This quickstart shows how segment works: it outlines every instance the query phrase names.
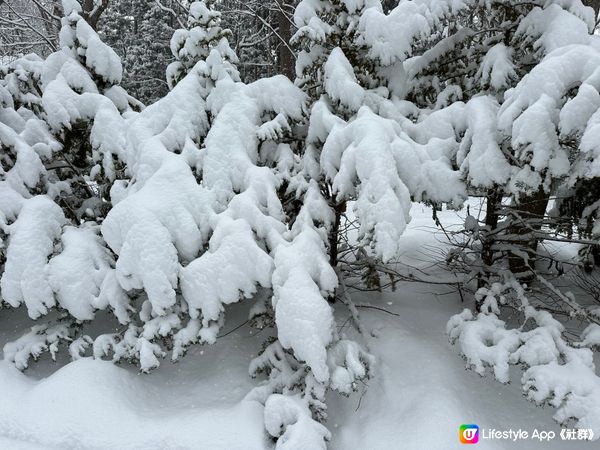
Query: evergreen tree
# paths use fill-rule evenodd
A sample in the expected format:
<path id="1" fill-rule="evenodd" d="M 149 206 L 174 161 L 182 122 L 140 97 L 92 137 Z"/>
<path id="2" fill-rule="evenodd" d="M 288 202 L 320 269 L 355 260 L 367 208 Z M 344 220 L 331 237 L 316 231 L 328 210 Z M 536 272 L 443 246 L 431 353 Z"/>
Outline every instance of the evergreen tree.
<path id="1" fill-rule="evenodd" d="M 235 80 L 239 80 L 236 69 L 232 64 L 237 63 L 237 57 L 230 47 L 228 40 L 231 35 L 230 30 L 220 28 L 220 13 L 212 8 L 212 2 L 195 2 L 190 5 L 186 29 L 179 29 L 175 31 L 171 40 L 171 51 L 176 60 L 167 67 L 167 81 L 171 89 L 185 76 L 198 61 L 206 61 L 213 49 L 218 50 L 222 63 L 228 65 L 228 73 L 233 76 Z"/>
<path id="2" fill-rule="evenodd" d="M 110 305 L 121 320 L 127 316 L 127 298 L 123 291 L 105 278 L 111 271 L 114 261 L 98 236 L 99 226 L 110 207 L 109 189 L 112 183 L 124 171 L 124 115 L 139 105 L 120 87 L 121 65 L 117 55 L 103 43 L 81 15 L 81 6 L 76 2 L 65 1 L 60 38 L 61 50 L 50 55 L 45 61 L 31 57 L 22 58 L 10 64 L 2 83 L 5 94 L 2 113 L 8 124 L 0 140 L 6 155 L 2 181 L 3 201 L 2 205 L 3 231 L 7 236 L 0 284 L 3 301 L 14 307 L 24 304 L 31 319 L 39 319 L 55 307 L 59 312 L 59 320 L 35 326 L 28 335 L 5 347 L 5 357 L 21 368 L 27 367 L 30 356 L 37 358 L 42 351 L 55 352 L 59 342 L 76 337 L 83 322 L 94 318 L 94 309 L 105 309 Z M 76 341 L 75 346 L 88 341 Z"/>
<path id="3" fill-rule="evenodd" d="M 549 200 L 558 183 L 571 171 L 568 160 L 578 159 L 569 133 L 551 133 L 547 142 L 538 145 L 521 124 L 528 120 L 526 115 L 516 122 L 518 106 L 507 106 L 507 92 L 516 87 L 547 55 L 570 44 L 586 44 L 595 25 L 592 11 L 580 4 L 567 6 L 556 2 L 537 2 L 516 5 L 499 1 L 484 5 L 477 2 L 468 2 L 454 10 L 450 3 L 440 3 L 446 6 L 428 13 L 425 18 L 432 26 L 428 37 L 407 50 L 413 54 L 403 64 L 406 80 L 400 84 L 406 89 L 406 98 L 428 111 L 431 105 L 442 114 L 445 107 L 451 105 L 455 111 L 462 108 L 460 101 L 467 102 L 465 112 L 478 122 L 481 130 L 487 129 L 487 135 L 477 138 L 475 129 L 467 131 L 455 158 L 471 191 L 485 195 L 487 204 L 484 223 L 478 234 L 481 250 L 479 257 L 481 271 L 479 286 L 483 285 L 496 258 L 497 248 L 508 250 L 508 262 L 512 272 L 531 281 L 535 267 Z M 402 11 L 409 6 L 402 2 L 389 16 L 388 22 L 395 17 L 402 23 Z M 464 125 L 457 122 L 454 126 L 458 135 L 464 132 Z M 503 197 L 511 197 L 511 205 L 502 204 Z M 570 32 L 556 32 L 559 27 Z M 546 108 L 540 102 L 536 108 Z M 505 231 L 498 231 L 499 224 Z"/>
<path id="4" fill-rule="evenodd" d="M 581 185 L 592 186 L 597 175 L 597 56 L 594 13 L 580 3 L 546 2 L 515 4 L 500 1 L 483 4 L 479 2 L 439 2 L 436 9 L 422 1 L 424 8 L 411 17 L 409 2 L 403 2 L 387 16 L 371 15 L 363 25 L 376 24 L 381 43 L 388 29 L 420 21 L 432 27 L 426 38 L 415 39 L 408 47 L 379 45 L 370 49 L 383 59 L 402 61 L 401 98 L 409 100 L 414 124 L 405 122 L 405 130 L 416 139 L 449 139 L 449 155 L 469 190 L 486 194 L 485 221 L 479 222 L 470 215 L 465 224 L 466 241 L 447 258 L 452 263 L 460 258 L 467 278 L 477 276 L 477 316 L 467 310 L 451 319 L 447 327 L 452 342 L 458 342 L 468 365 L 482 375 L 489 365 L 499 381 L 508 382 L 508 364 L 524 364 L 523 388 L 528 398 L 539 404 L 549 401 L 558 408 L 555 418 L 561 423 L 574 417 L 580 426 L 597 426 L 593 391 L 583 391 L 569 382 L 572 373 L 584 374 L 594 386 L 597 382 L 589 348 L 599 321 L 594 307 L 582 303 L 547 280 L 554 272 L 541 270 L 540 259 L 545 258 L 561 270 L 558 260 L 538 250 L 542 240 L 569 240 L 570 231 L 561 236 L 550 235 L 544 225 L 566 223 L 563 215 L 548 216 L 549 197 L 556 192 L 575 194 Z M 579 344 L 568 338 L 559 319 L 560 313 L 579 318 L 587 324 Z M 509 329 L 503 318 L 506 311 L 518 311 L 521 328 Z M 520 284 L 524 279 L 532 283 L 532 289 Z M 592 209 L 580 214 L 593 219 Z M 552 337 L 541 344 L 540 336 Z"/>
<path id="5" fill-rule="evenodd" d="M 363 330 L 345 283 L 359 273 L 371 287 L 381 287 L 378 270 L 394 275 L 387 265 L 401 255 L 400 238 L 408 223 L 412 200 L 459 208 L 471 192 L 487 196 L 487 210 L 483 222 L 468 214 L 460 247 L 449 252 L 447 262 L 466 288 L 474 287 L 477 313 L 467 310 L 449 320 L 447 332 L 470 366 L 482 375 L 489 366 L 498 380 L 507 383 L 510 364 L 524 364 L 523 389 L 532 401 L 556 405 L 558 421 L 577 420 L 578 426 L 598 428 L 598 386 L 591 349 L 600 346 L 598 309 L 557 288 L 539 268 L 538 243 L 544 239 L 568 239 L 578 230 L 590 245 L 597 236 L 599 157 L 600 59 L 593 12 L 578 1 L 537 1 L 417 0 L 381 3 L 377 0 L 302 0 L 294 13 L 297 80 L 282 75 L 241 83 L 234 54 L 216 8 L 226 2 L 192 2 L 187 23 L 178 24 L 179 13 L 160 2 L 118 3 L 105 23 L 105 36 L 124 42 L 121 51 L 140 94 L 154 103 L 144 108 L 121 87 L 123 72 L 120 59 L 85 20 L 86 12 L 74 0 L 64 0 L 60 48 L 45 59 L 27 55 L 2 68 L 0 87 L 0 290 L 4 304 L 26 307 L 31 319 L 44 319 L 25 336 L 4 346 L 5 359 L 23 369 L 44 351 L 54 354 L 65 340 L 74 359 L 84 355 L 138 363 L 144 373 L 156 368 L 167 355 L 176 362 L 192 344 L 215 344 L 231 303 L 253 301 L 249 320 L 256 326 L 274 326 L 275 331 L 249 369 L 267 377 L 247 396 L 264 404 L 265 427 L 278 448 L 325 448 L 330 432 L 325 428 L 327 392 L 351 393 L 371 373 L 374 357 L 338 329 L 330 302 L 340 299 L 348 309 L 360 335 Z M 124 328 L 92 337 L 84 327 L 103 309 Z M 175 61 L 168 69 L 169 90 L 145 83 L 156 69 L 163 80 L 168 32 Z M 561 313 L 587 324 L 578 343 L 568 336 L 558 318 Z M 544 295 L 540 301 L 519 277 L 525 271 Z M 549 195 L 564 193 L 550 222 L 547 210 Z M 268 28 L 276 19 L 267 11 L 252 17 Z M 344 236 L 345 220 L 358 227 L 357 241 Z M 501 319 L 509 310 L 518 329 Z M 281 56 L 266 43 L 274 62 Z"/>
<path id="6" fill-rule="evenodd" d="M 542 403 L 558 390 L 569 393 L 568 401 L 560 404 L 556 417 L 561 421 L 575 414 L 581 426 L 594 420 L 596 409 L 587 405 L 595 395 L 579 400 L 584 391 L 569 387 L 568 372 L 579 371 L 596 380 L 589 350 L 581 349 L 562 335 L 563 326 L 549 315 L 547 303 L 534 301 L 510 272 L 503 273 L 507 266 L 518 276 L 525 269 L 535 277 L 540 287 L 565 313 L 582 318 L 590 325 L 582 334 L 590 347 L 597 322 L 594 306 L 584 306 L 549 283 L 535 265 L 538 242 L 550 236 L 542 232 L 549 196 L 560 185 L 571 186 L 579 180 L 594 180 L 596 173 L 596 64 L 595 36 L 591 35 L 595 23 L 591 10 L 580 5 L 551 2 L 512 5 L 508 2 L 402 2 L 386 16 L 378 5 L 366 5 L 357 19 L 347 19 L 364 5 L 360 2 L 301 2 L 295 16 L 300 19 L 298 35 L 315 40 L 297 60 L 309 74 L 298 83 L 313 89 L 315 97 L 306 149 L 313 178 L 332 182 L 320 191 L 333 193 L 336 200 L 354 200 L 363 245 L 367 243 L 375 256 L 387 261 L 395 256 L 394 245 L 408 217 L 408 199 L 445 202 L 458 207 L 468 190 L 488 193 L 488 214 L 483 225 L 470 215 L 465 225 L 469 241 L 461 247 L 468 276 L 480 276 L 476 300 L 481 313 L 474 318 L 469 311 L 450 320 L 449 331 L 452 340 L 458 340 L 469 364 L 482 374 L 486 364 L 492 366 L 499 381 L 506 380 L 504 362 L 521 362 L 528 366 L 523 386 L 530 399 Z M 534 324 L 531 332 L 522 334 L 507 329 L 499 318 L 502 306 L 521 311 L 525 320 Z M 507 340 L 519 335 L 505 359 L 494 360 L 507 341 L 501 341 L 504 332 Z M 485 338 L 497 332 L 499 341 L 488 359 Z M 530 356 L 540 354 L 542 347 L 558 357 L 551 361 Z M 350 42 L 334 33 L 348 23 Z M 327 43 L 331 37 L 343 47 L 331 50 Z M 542 344 L 535 341 L 540 334 L 554 337 Z M 344 57 L 355 49 L 360 58 Z M 510 206 L 502 202 L 503 196 L 512 199 Z M 452 262 L 457 253 L 450 253 L 448 261 Z M 368 176 L 375 167 L 377 178 Z M 370 144 L 378 151 L 369 153 Z"/>
<path id="7" fill-rule="evenodd" d="M 378 274 L 373 269 L 373 256 L 387 262 L 396 256 L 398 251 L 398 240 L 410 218 L 409 213 L 411 199 L 444 201 L 459 205 L 465 191 L 449 161 L 435 157 L 427 142 L 423 147 L 403 133 L 399 124 L 389 120 L 401 116 L 392 112 L 398 109 L 392 102 L 395 85 L 387 76 L 393 71 L 369 50 L 370 37 L 360 24 L 373 13 L 385 18 L 378 1 L 352 2 L 323 1 L 317 2 L 306 1 L 300 3 L 296 11 L 296 23 L 299 29 L 294 38 L 300 49 L 297 59 L 298 83 L 313 100 L 309 129 L 303 153 L 304 173 L 317 183 L 334 221 L 326 225 L 328 236 L 327 245 L 331 266 L 336 267 L 339 261 L 340 232 L 349 201 L 359 224 L 359 247 L 343 249 L 349 257 L 343 263 L 360 267 L 369 284 L 378 285 Z M 420 160 L 447 182 L 447 190 L 438 189 L 421 168 L 411 164 L 408 171 L 400 163 L 402 159 Z"/>

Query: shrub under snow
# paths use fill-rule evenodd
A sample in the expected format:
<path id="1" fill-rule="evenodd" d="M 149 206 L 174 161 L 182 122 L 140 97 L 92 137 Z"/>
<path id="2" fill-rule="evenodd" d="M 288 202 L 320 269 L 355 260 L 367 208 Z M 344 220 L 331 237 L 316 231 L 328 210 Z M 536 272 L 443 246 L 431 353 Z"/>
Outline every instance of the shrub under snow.
<path id="1" fill-rule="evenodd" d="M 502 2 L 406 0 L 385 15 L 379 0 L 302 0 L 294 12 L 297 82 L 278 76 L 242 84 L 234 55 L 213 3 L 192 2 L 186 27 L 176 31 L 170 45 L 175 60 L 166 71 L 171 92 L 146 109 L 119 86 L 123 74 L 120 60 L 84 19 L 78 1 L 65 0 L 59 49 L 44 60 L 28 55 L 2 68 L 0 86 L 0 284 L 2 301 L 15 308 L 23 305 L 36 324 L 29 333 L 4 347 L 5 358 L 24 370 L 30 361 L 67 343 L 73 360 L 91 354 L 96 358 L 136 362 L 144 373 L 158 367 L 165 356 L 176 362 L 193 343 L 216 343 L 229 304 L 255 298 L 251 320 L 276 326 L 276 335 L 251 363 L 250 374 L 266 376 L 246 397 L 264 404 L 265 428 L 281 449 L 324 448 L 331 433 L 323 426 L 329 389 L 346 395 L 371 374 L 376 360 L 358 343 L 339 335 L 331 305 L 350 261 L 338 256 L 342 218 L 351 207 L 358 226 L 357 252 L 384 265 L 401 255 L 400 238 L 409 221 L 412 200 L 460 207 L 470 191 L 499 192 L 515 202 L 539 191 L 546 195 L 599 177 L 600 61 L 591 10 L 577 1 Z M 538 403 L 551 402 L 561 423 L 575 417 L 578 426 L 600 430 L 600 385 L 590 349 L 600 345 L 597 322 L 586 328 L 578 345 L 566 341 L 562 323 L 530 301 L 521 285 L 510 277 L 477 291 L 482 310 L 476 315 L 467 310 L 451 319 L 447 330 L 471 367 L 481 374 L 490 366 L 499 382 L 508 382 L 510 364 L 526 365 L 522 383 L 528 397 Z M 121 325 L 120 331 L 91 336 L 82 333 L 83 325 L 105 310 Z M 522 315 L 523 322 L 513 329 L 500 316 L 507 305 Z M 473 218 L 468 230 L 474 247 L 485 233 Z M 591 317 L 568 296 L 562 297 L 577 315 Z M 514 8 L 508 19 L 504 7 Z"/>
<path id="2" fill-rule="evenodd" d="M 489 288 L 480 288 L 475 295 L 483 300 L 482 311 L 475 316 L 467 309 L 451 318 L 447 325 L 447 330 L 451 343 L 456 343 L 469 368 L 483 376 L 487 368 L 491 368 L 496 379 L 504 384 L 510 382 L 509 365 L 520 365 L 526 369 L 521 379 L 522 388 L 528 399 L 540 405 L 548 402 L 557 409 L 554 417 L 560 424 L 566 424 L 574 418 L 578 427 L 596 430 L 600 428 L 600 379 L 597 375 L 592 352 L 587 346 L 593 342 L 585 339 L 592 331 L 587 332 L 581 345 L 569 342 L 564 335 L 565 327 L 549 313 L 531 303 L 524 289 L 514 278 L 509 276 L 502 282 L 493 283 Z M 502 308 L 509 308 L 517 312 L 520 319 L 512 328 L 499 318 Z"/>

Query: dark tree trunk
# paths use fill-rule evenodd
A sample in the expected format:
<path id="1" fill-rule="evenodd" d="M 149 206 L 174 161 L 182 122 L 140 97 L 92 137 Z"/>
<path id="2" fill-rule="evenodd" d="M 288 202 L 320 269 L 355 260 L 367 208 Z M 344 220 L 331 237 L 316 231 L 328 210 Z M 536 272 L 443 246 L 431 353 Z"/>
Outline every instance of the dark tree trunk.
<path id="1" fill-rule="evenodd" d="M 95 30 L 97 29 L 97 25 L 101 15 L 105 11 L 109 4 L 109 0 L 103 0 L 98 4 L 96 5 L 94 0 L 82 0 L 81 4 L 82 8 L 82 17 L 88 22 L 91 27 Z"/>
<path id="2" fill-rule="evenodd" d="M 336 267 L 338 263 L 338 253 L 339 235 L 339 231 L 341 223 L 341 218 L 346 210 L 346 201 L 338 204 L 332 205 L 333 211 L 334 209 L 335 218 L 333 226 L 329 234 L 328 240 L 329 250 L 329 261 L 332 267 Z"/>
<path id="3" fill-rule="evenodd" d="M 279 34 L 281 39 L 288 45 L 280 44 L 278 49 L 279 71 L 287 77 L 294 82 L 295 76 L 295 60 L 294 56 L 290 50 L 289 45 L 292 34 L 292 25 L 286 12 L 293 11 L 293 7 L 288 0 L 276 0 L 279 8 L 278 17 L 278 22 Z"/>
<path id="4" fill-rule="evenodd" d="M 518 252 L 511 252 L 509 255 L 509 269 L 516 275 L 525 280 L 531 280 L 533 276 L 532 271 L 535 267 L 537 248 L 540 240 L 537 232 L 541 230 L 543 220 L 548 204 L 550 196 L 542 187 L 539 190 L 531 195 L 521 197 L 520 201 L 514 206 L 514 215 L 511 217 L 512 223 L 509 228 L 510 244 L 516 248 Z"/>
<path id="5" fill-rule="evenodd" d="M 486 234 L 483 236 L 482 243 L 481 257 L 483 265 L 483 272 L 478 280 L 478 288 L 483 287 L 486 283 L 486 279 L 490 268 L 493 264 L 494 245 L 495 241 L 493 236 L 489 234 L 493 232 L 497 229 L 499 220 L 499 211 L 503 195 L 502 190 L 496 187 L 489 190 L 486 196 L 486 205 L 485 226 Z"/>
<path id="6" fill-rule="evenodd" d="M 338 250 L 341 219 L 346 210 L 346 201 L 341 203 L 331 205 L 335 215 L 334 223 L 329 233 L 328 240 L 329 262 L 334 269 L 338 266 Z M 335 303 L 335 292 L 328 299 L 330 303 Z"/>
<path id="7" fill-rule="evenodd" d="M 478 289 L 487 285 L 491 267 L 494 262 L 494 254 L 495 234 L 491 234 L 497 229 L 499 220 L 499 211 L 501 207 L 501 203 L 503 198 L 503 193 L 500 188 L 496 187 L 489 190 L 486 196 L 485 234 L 482 238 L 481 260 L 483 265 L 482 270 L 478 277 L 477 284 Z M 483 301 L 476 301 L 476 310 L 480 311 Z"/>

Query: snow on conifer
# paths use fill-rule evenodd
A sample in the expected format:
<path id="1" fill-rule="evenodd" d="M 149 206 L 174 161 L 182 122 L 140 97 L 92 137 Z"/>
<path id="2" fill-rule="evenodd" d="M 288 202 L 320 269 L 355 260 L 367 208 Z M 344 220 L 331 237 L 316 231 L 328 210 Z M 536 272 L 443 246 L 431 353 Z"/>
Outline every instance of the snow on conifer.
<path id="1" fill-rule="evenodd" d="M 388 87 L 394 84 L 372 68 L 382 68 L 380 56 L 374 58 L 361 52 L 370 35 L 368 30 L 358 27 L 362 19 L 372 14 L 381 14 L 381 7 L 378 2 L 347 2 L 339 5 L 327 2 L 302 2 L 296 12 L 296 21 L 300 28 L 294 38 L 302 48 L 298 61 L 297 70 L 301 80 L 304 73 L 322 80 L 322 85 L 315 90 L 310 86 L 305 89 L 318 100 L 312 107 L 310 124 L 306 145 L 305 164 L 314 164 L 310 161 L 316 158 L 320 173 L 311 175 L 321 182 L 330 183 L 330 196 L 327 200 L 333 209 L 345 208 L 346 202 L 354 202 L 354 212 L 361 226 L 360 236 L 364 244 L 373 248 L 376 256 L 388 261 L 398 254 L 397 242 L 410 218 L 409 213 L 411 197 L 459 204 L 465 193 L 457 173 L 451 165 L 450 154 L 436 151 L 440 146 L 430 135 L 420 140 L 406 133 L 414 130 L 414 125 L 405 131 L 397 103 L 390 102 Z M 330 41 L 340 42 L 341 46 L 331 48 Z M 326 29 L 327 39 L 320 33 Z M 432 172 L 438 177 L 432 181 Z"/>
<path id="2" fill-rule="evenodd" d="M 538 309 L 530 302 L 522 286 L 508 274 L 505 280 L 494 284 L 489 288 L 482 288 L 475 294 L 483 300 L 482 312 L 475 316 L 468 309 L 453 317 L 448 323 L 447 330 L 452 343 L 456 342 L 468 366 L 481 375 L 490 367 L 498 381 L 505 383 L 510 382 L 509 371 L 510 365 L 522 364 L 527 368 L 521 380 L 526 397 L 538 404 L 548 403 L 557 408 L 554 418 L 562 425 L 575 418 L 577 427 L 597 430 L 599 426 L 600 411 L 598 407 L 600 396 L 600 378 L 596 375 L 592 351 L 587 348 L 578 348 L 567 341 L 564 336 L 565 327 L 548 312 Z M 507 328 L 507 324 L 499 318 L 500 308 L 509 306 L 523 313 L 522 325 L 517 328 Z M 525 322 L 531 322 L 531 326 L 524 330 Z M 573 314 L 581 314 L 576 309 Z"/>
<path id="3" fill-rule="evenodd" d="M 228 39 L 231 35 L 231 31 L 220 27 L 221 13 L 213 8 L 213 1 L 198 1 L 190 4 L 187 22 L 187 27 L 176 30 L 171 39 L 170 45 L 171 51 L 176 60 L 168 66 L 166 74 L 168 83 L 171 89 L 186 75 L 197 62 L 202 61 L 206 63 L 205 71 L 207 77 L 216 80 L 217 71 L 211 69 L 212 63 L 222 64 L 233 78 L 238 79 L 237 70 L 234 66 L 238 59 L 234 51 L 230 48 Z M 213 56 L 209 57 L 212 51 L 218 52 Z"/>
<path id="4" fill-rule="evenodd" d="M 539 4 L 516 8 L 511 25 L 504 20 L 504 13 L 490 5 L 486 10 L 486 20 L 503 28 L 512 26 L 510 38 L 490 32 L 487 43 L 476 44 L 470 42 L 468 48 L 476 58 L 470 58 L 469 63 L 480 68 L 459 76 L 464 42 L 459 37 L 442 39 L 429 50 L 407 61 L 415 88 L 411 95 L 421 103 L 423 97 L 415 90 L 442 68 L 437 65 L 444 55 L 456 57 L 444 71 L 466 103 L 464 109 L 459 101 L 448 107 L 462 112 L 463 120 L 454 120 L 451 125 L 455 132 L 465 131 L 456 156 L 465 180 L 473 187 L 489 189 L 487 209 L 506 221 L 495 229 L 493 217 L 488 214 L 482 228 L 467 226 L 469 233 L 489 253 L 479 279 L 490 285 L 479 290 L 476 297 L 479 313 L 475 317 L 468 311 L 451 319 L 448 325 L 451 340 L 456 341 L 469 366 L 482 375 L 486 366 L 493 367 L 495 378 L 508 383 L 508 365 L 522 363 L 528 368 L 521 381 L 528 398 L 539 404 L 547 402 L 558 408 L 555 417 L 561 424 L 574 417 L 580 427 L 597 427 L 597 411 L 589 407 L 596 395 L 598 378 L 589 351 L 577 348 L 576 343 L 566 337 L 563 326 L 546 309 L 544 300 L 530 300 L 528 291 L 504 272 L 506 267 L 495 266 L 503 254 L 508 257 L 508 267 L 521 277 L 523 269 L 529 271 L 535 289 L 540 289 L 557 302 L 569 315 L 579 317 L 587 324 L 597 320 L 589 307 L 581 305 L 570 292 L 564 293 L 545 279 L 535 267 L 537 244 L 545 235 L 542 227 L 550 195 L 557 190 L 566 192 L 575 185 L 596 176 L 596 144 L 586 147 L 597 105 L 596 58 L 597 37 L 590 34 L 594 23 L 591 8 L 586 8 L 578 2 L 567 5 L 561 2 L 539 2 Z M 521 310 L 529 330 L 508 329 L 501 316 L 505 308 Z M 581 373 L 585 395 L 568 380 L 573 373 Z M 502 195 L 511 198 L 510 206 L 500 213 Z M 434 88 L 440 97 L 452 86 L 441 84 Z M 429 113 L 424 122 L 444 113 L 444 107 Z M 529 205 L 542 205 L 539 212 Z M 478 85 L 482 92 L 472 89 Z"/>
<path id="5" fill-rule="evenodd" d="M 505 205 L 518 212 L 519 201 L 533 193 L 572 192 L 599 177 L 598 148 L 600 94 L 598 44 L 590 9 L 578 2 L 483 3 L 475 0 L 403 0 L 387 15 L 378 0 L 302 0 L 294 13 L 297 82 L 280 75 L 242 84 L 215 2 L 191 2 L 186 27 L 176 31 L 170 45 L 175 60 L 166 71 L 170 93 L 145 109 L 119 85 L 124 74 L 119 59 L 85 20 L 78 1 L 64 0 L 60 48 L 45 60 L 29 54 L 1 68 L 0 93 L 0 292 L 3 303 L 24 309 L 39 322 L 29 333 L 4 347 L 5 358 L 22 370 L 45 351 L 53 355 L 66 340 L 73 360 L 90 354 L 99 359 L 135 362 L 144 373 L 157 368 L 165 357 L 177 362 L 193 343 L 215 344 L 232 303 L 253 300 L 250 322 L 274 325 L 276 332 L 249 366 L 251 376 L 266 375 L 246 398 L 264 404 L 264 426 L 279 448 L 324 448 L 331 434 L 324 425 L 329 390 L 349 395 L 372 372 L 375 359 L 365 348 L 338 331 L 330 302 L 340 296 L 347 268 L 356 263 L 364 272 L 394 261 L 402 252 L 400 237 L 409 222 L 413 200 L 459 207 L 471 191 L 486 194 L 490 211 Z M 447 331 L 471 367 L 481 374 L 490 366 L 499 382 L 508 382 L 510 364 L 524 364 L 523 389 L 531 401 L 552 403 L 560 423 L 574 418 L 579 426 L 597 428 L 599 387 L 590 349 L 598 345 L 597 314 L 537 275 L 536 281 L 587 326 L 578 343 L 566 338 L 563 324 L 533 301 L 524 287 L 493 260 L 524 246 L 486 247 L 488 234 L 518 235 L 506 212 L 507 230 L 493 230 L 470 215 L 465 230 L 470 259 L 469 276 L 478 278 L 477 315 L 468 310 L 450 319 Z M 82 334 L 82 324 L 95 319 L 101 309 L 122 326 L 94 337 Z M 356 219 L 359 239 L 349 253 L 340 254 L 344 220 Z M 595 223 L 585 236 L 598 237 L 598 201 L 591 199 L 578 217 Z M 501 316 L 505 307 L 519 312 L 528 327 L 510 328 Z M 357 310 L 344 298 L 355 320 Z M 365 269 L 358 255 L 373 264 Z"/>
<path id="6" fill-rule="evenodd" d="M 597 37 L 590 34 L 594 27 L 592 10 L 579 3 L 541 2 L 513 7 L 514 15 L 507 21 L 504 7 L 476 2 L 415 2 L 402 2 L 387 16 L 378 7 L 366 8 L 359 23 L 357 42 L 366 46 L 377 68 L 378 84 L 388 87 L 381 98 L 369 95 L 369 84 L 363 84 L 367 94 L 354 90 L 343 99 L 338 90 L 358 80 L 369 80 L 366 76 L 350 75 L 345 83 L 339 81 L 340 70 L 336 71 L 336 90 L 331 91 L 327 109 L 354 126 L 348 107 L 360 97 L 377 115 L 395 120 L 410 143 L 431 148 L 436 145 L 447 165 L 446 169 L 455 181 L 457 199 L 466 193 L 465 187 L 512 195 L 515 209 L 531 195 L 547 195 L 559 186 L 566 190 L 596 176 L 595 113 L 597 109 L 596 62 Z M 552 390 L 562 385 L 566 392 L 571 392 L 566 379 L 551 376 L 552 371 L 568 373 L 570 369 L 545 366 L 548 362 L 533 359 L 526 364 L 544 368 L 531 368 L 524 379 L 524 387 L 531 393 L 537 390 L 530 374 L 539 373 L 544 394 L 529 396 L 539 402 L 549 398 Z M 483 352 L 469 362 L 479 371 L 487 363 L 494 366 L 498 380 L 506 380 L 510 346 L 519 340 L 517 333 L 510 331 L 498 346 L 498 350 Z M 559 408 L 557 417 L 561 422 L 574 413 L 581 426 L 591 426 L 596 412 L 580 406 L 578 390 L 551 403 Z M 554 344 L 539 337 L 546 334 L 547 313 L 540 313 L 535 320 L 541 320 L 531 333 L 540 347 L 530 351 L 528 344 L 521 354 L 553 353 Z M 576 314 L 593 323 L 594 313 L 539 279 L 540 283 Z M 332 135 L 339 144 L 343 124 L 339 119 L 315 120 L 330 126 L 329 138 L 320 136 L 326 150 Z M 460 22 L 462 14 L 476 14 L 482 21 L 453 27 L 451 17 Z M 499 324 L 480 314 L 473 323 L 497 329 Z M 588 365 L 587 392 L 595 392 L 594 366 Z M 425 196 L 415 198 L 449 202 L 430 189 Z M 343 174 L 346 168 L 336 161 L 329 165 L 335 175 Z M 314 21 L 324 33 L 313 32 L 315 39 L 335 28 L 322 27 L 322 21 Z M 410 193 L 415 194 L 408 177 L 400 176 Z M 465 354 L 473 347 L 465 342 L 460 348 Z M 360 177 L 359 167 L 347 173 Z M 453 166 L 460 168 L 459 177 L 451 171 Z M 563 331 L 551 331 L 557 340 Z M 340 144 L 334 155 L 343 155 Z M 501 337 L 498 330 L 489 335 Z M 518 285 L 509 288 L 519 293 Z M 306 28 L 310 20 L 303 16 Z M 355 71 L 365 67 L 357 63 Z M 423 168 L 424 160 L 415 167 Z M 586 405 L 594 400 L 581 400 Z"/>
<path id="7" fill-rule="evenodd" d="M 549 54 L 509 95 L 499 114 L 499 125 L 506 135 L 511 136 L 513 146 L 518 149 L 516 157 L 525 162 L 514 176 L 514 184 L 521 183 L 533 189 L 540 185 L 548 189 L 553 179 L 569 176 L 573 182 L 579 177 L 592 178 L 600 175 L 598 157 L 600 155 L 594 134 L 598 107 L 598 64 L 600 60 L 598 51 L 592 45 L 572 45 Z M 581 139 L 581 146 L 577 155 L 569 155 L 561 143 L 571 138 Z M 579 86 L 575 92 L 569 93 L 574 85 Z"/>
<path id="8" fill-rule="evenodd" d="M 99 224 L 109 207 L 108 190 L 118 171 L 123 170 L 125 131 L 123 114 L 132 114 L 139 105 L 118 86 L 121 76 L 121 67 L 117 55 L 101 42 L 96 34 L 80 15 L 80 6 L 75 2 L 64 2 L 65 16 L 62 21 L 61 48 L 43 61 L 31 56 L 18 59 L 10 64 L 1 83 L 3 95 L 0 141 L 6 158 L 0 188 L 2 192 L 3 244 L 6 259 L 0 284 L 3 301 L 14 307 L 24 304 L 31 318 L 38 319 L 56 307 L 62 332 L 53 335 L 52 344 L 31 346 L 31 356 L 36 357 L 44 350 L 56 351 L 59 340 L 69 340 L 74 329 L 69 326 L 78 321 L 94 319 L 94 310 L 113 304 L 121 317 L 125 308 L 122 295 L 107 275 L 115 263 L 99 235 Z M 48 323 L 33 334 L 42 335 L 56 326 Z M 23 369 L 29 356 L 21 352 L 19 364 Z M 111 296 L 111 301 L 97 300 Z"/>

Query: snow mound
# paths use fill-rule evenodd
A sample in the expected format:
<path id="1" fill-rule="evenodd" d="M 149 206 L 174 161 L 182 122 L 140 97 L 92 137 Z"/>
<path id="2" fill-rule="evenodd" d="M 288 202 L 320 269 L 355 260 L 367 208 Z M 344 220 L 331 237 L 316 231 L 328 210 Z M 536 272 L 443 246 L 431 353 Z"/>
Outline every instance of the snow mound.
<path id="1" fill-rule="evenodd" d="M 0 405 L 0 445 L 9 442 L 5 448 L 31 448 L 26 444 L 31 443 L 31 447 L 71 449 L 79 448 L 94 449 L 191 449 L 199 447 L 214 449 L 264 449 L 265 445 L 262 429 L 262 406 L 256 402 L 244 401 L 229 408 L 169 411 L 168 415 L 162 413 L 158 389 L 147 381 L 109 362 L 84 358 L 67 365 L 46 379 L 35 382 L 4 361 L 0 362 L 0 395 L 3 399 Z M 19 447 L 12 447 L 12 440 L 24 443 Z"/>

